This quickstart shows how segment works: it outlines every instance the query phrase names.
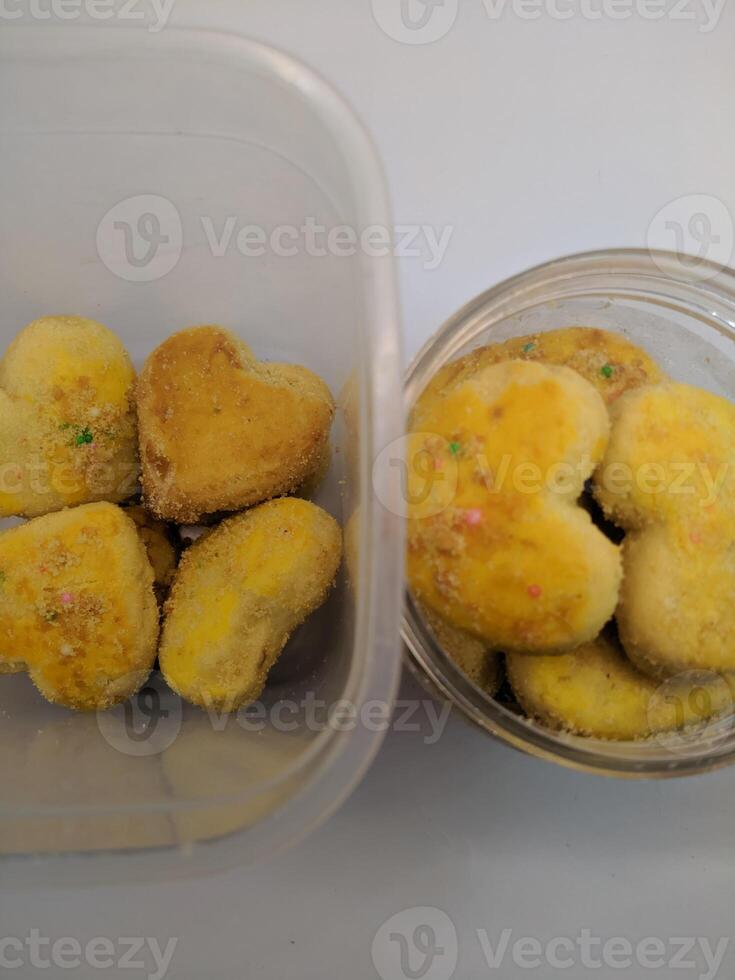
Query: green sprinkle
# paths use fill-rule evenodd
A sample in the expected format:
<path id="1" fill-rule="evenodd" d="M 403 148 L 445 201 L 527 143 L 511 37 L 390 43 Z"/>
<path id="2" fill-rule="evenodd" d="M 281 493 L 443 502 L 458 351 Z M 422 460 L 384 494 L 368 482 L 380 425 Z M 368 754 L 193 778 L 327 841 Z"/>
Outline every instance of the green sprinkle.
<path id="1" fill-rule="evenodd" d="M 522 349 L 523 353 L 529 353 L 535 349 L 536 345 L 533 341 L 525 345 Z"/>
<path id="2" fill-rule="evenodd" d="M 601 369 L 601 375 L 608 379 L 612 378 L 614 374 L 614 368 L 609 364 L 605 364 Z"/>
<path id="3" fill-rule="evenodd" d="M 93 433 L 86 427 L 78 432 L 75 437 L 75 445 L 79 446 L 92 443 L 94 439 Z"/>
<path id="4" fill-rule="evenodd" d="M 458 442 L 449 442 L 449 450 L 452 455 L 456 456 L 459 452 L 461 448 L 461 444 Z"/>

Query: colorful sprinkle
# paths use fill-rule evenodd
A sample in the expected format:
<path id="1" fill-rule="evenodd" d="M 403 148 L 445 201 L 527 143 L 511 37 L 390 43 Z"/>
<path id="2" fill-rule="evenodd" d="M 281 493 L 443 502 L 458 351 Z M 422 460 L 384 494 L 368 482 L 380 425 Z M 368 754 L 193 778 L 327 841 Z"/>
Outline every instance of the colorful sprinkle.
<path id="1" fill-rule="evenodd" d="M 480 525 L 483 519 L 482 509 L 476 508 L 465 510 L 464 519 L 465 524 L 472 527 Z"/>
<path id="2" fill-rule="evenodd" d="M 74 600 L 74 596 L 68 592 L 63 592 L 60 597 L 62 604 L 67 605 L 71 604 Z"/>
<path id="3" fill-rule="evenodd" d="M 528 586 L 528 593 L 531 598 L 536 599 L 540 598 L 543 593 L 542 587 L 536 584 Z"/>
<path id="4" fill-rule="evenodd" d="M 92 444 L 94 440 L 94 437 L 91 431 L 86 427 L 76 434 L 75 439 L 75 445 L 80 446 L 87 444 Z"/>
<path id="5" fill-rule="evenodd" d="M 454 441 L 449 443 L 449 450 L 452 455 L 456 456 L 459 452 L 461 448 L 461 443 Z"/>
<path id="6" fill-rule="evenodd" d="M 613 378 L 614 373 L 614 368 L 609 364 L 605 364 L 601 369 L 600 374 L 607 379 Z"/>
<path id="7" fill-rule="evenodd" d="M 535 349 L 536 345 L 533 341 L 524 345 L 522 349 L 523 353 L 530 353 Z"/>
<path id="8" fill-rule="evenodd" d="M 690 535 L 690 539 L 693 544 L 697 545 L 701 544 L 702 540 L 702 536 L 700 532 L 693 531 Z"/>
<path id="9" fill-rule="evenodd" d="M 441 458 L 435 457 L 433 460 L 434 470 L 439 471 L 443 469 L 443 462 Z"/>

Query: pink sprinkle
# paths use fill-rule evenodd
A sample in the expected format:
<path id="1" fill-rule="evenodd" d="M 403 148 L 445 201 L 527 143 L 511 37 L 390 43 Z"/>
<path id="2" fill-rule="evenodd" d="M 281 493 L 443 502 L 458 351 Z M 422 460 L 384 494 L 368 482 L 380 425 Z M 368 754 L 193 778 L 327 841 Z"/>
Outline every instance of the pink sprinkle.
<path id="1" fill-rule="evenodd" d="M 477 526 L 482 523 L 483 515 L 482 511 L 478 508 L 473 508 L 465 511 L 464 519 L 466 524 L 469 526 Z"/>
<path id="2" fill-rule="evenodd" d="M 434 468 L 437 472 L 443 468 L 443 461 L 439 458 L 434 458 Z"/>
<path id="3" fill-rule="evenodd" d="M 534 599 L 537 599 L 541 597 L 543 593 L 543 590 L 541 586 L 535 584 L 529 586 L 527 591 L 530 597 Z"/>
<path id="4" fill-rule="evenodd" d="M 691 532 L 690 537 L 691 542 L 696 545 L 700 544 L 702 541 L 702 536 L 699 532 L 693 531 L 695 532 Z"/>
<path id="5" fill-rule="evenodd" d="M 72 594 L 68 592 L 63 592 L 60 597 L 62 604 L 68 605 L 72 603 L 74 598 Z"/>

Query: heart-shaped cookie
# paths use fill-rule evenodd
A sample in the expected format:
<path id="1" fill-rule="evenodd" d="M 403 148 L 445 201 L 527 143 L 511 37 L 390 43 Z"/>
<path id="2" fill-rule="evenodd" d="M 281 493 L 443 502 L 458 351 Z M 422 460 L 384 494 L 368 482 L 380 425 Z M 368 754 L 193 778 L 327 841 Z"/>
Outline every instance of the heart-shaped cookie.
<path id="1" fill-rule="evenodd" d="M 482 367 L 468 378 L 461 376 L 438 393 L 433 389 L 422 395 L 413 410 L 407 457 L 407 573 L 415 598 L 456 629 L 471 633 L 493 651 L 537 654 L 561 654 L 595 638 L 615 611 L 622 572 L 619 550 L 593 524 L 588 513 L 577 504 L 585 483 L 604 453 L 609 434 L 608 414 L 601 396 L 586 380 L 568 367 L 513 360 Z"/>
<path id="2" fill-rule="evenodd" d="M 97 322 L 77 317 L 44 317 L 25 327 L 9 346 L 0 364 L 0 516 L 38 516 L 69 506 L 100 500 L 119 502 L 136 492 L 138 470 L 134 391 L 135 373 L 126 350 L 112 332 Z"/>
<path id="3" fill-rule="evenodd" d="M 258 362 L 248 347 L 229 332 L 217 326 L 198 326 L 174 334 L 149 355 L 138 384 L 138 414 L 143 488 L 147 504 L 159 517 L 192 524 L 208 513 L 236 510 L 293 491 L 317 469 L 323 461 L 334 411 L 334 401 L 324 381 L 301 366 Z"/>
<path id="4" fill-rule="evenodd" d="M 612 436 L 602 465 L 595 474 L 596 494 L 608 517 L 627 532 L 623 546 L 624 580 L 616 615 L 622 644 L 635 665 L 655 676 L 669 676 L 691 670 L 735 672 L 735 410 L 735 405 L 724 398 L 686 384 L 666 383 L 627 393 L 612 409 Z"/>
<path id="5" fill-rule="evenodd" d="M 293 630 L 324 602 L 337 574 L 342 552 L 342 532 L 333 517 L 314 504 L 294 497 L 270 501 L 226 520 L 183 554 L 165 609 L 166 613 L 159 653 L 162 672 L 169 686 L 192 704 L 229 712 L 260 697 L 269 672 L 282 652 Z"/>
<path id="6" fill-rule="evenodd" d="M 47 700 L 81 710 L 108 708 L 138 690 L 146 680 L 155 661 L 158 630 L 158 610 L 153 589 L 153 571 L 134 524 L 115 504 L 95 503 L 39 517 L 0 535 L 0 663 L 24 666 L 35 684 Z"/>

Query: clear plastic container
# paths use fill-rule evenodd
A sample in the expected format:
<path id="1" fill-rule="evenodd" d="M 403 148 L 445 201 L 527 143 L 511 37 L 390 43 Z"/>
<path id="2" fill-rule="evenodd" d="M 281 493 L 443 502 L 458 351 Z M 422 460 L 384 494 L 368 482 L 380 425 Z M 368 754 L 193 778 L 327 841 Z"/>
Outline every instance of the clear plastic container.
<path id="1" fill-rule="evenodd" d="M 402 549 L 401 525 L 371 492 L 371 461 L 402 429 L 401 363 L 393 258 L 384 250 L 315 245 L 289 231 L 276 241 L 273 230 L 315 226 L 389 229 L 390 217 L 382 174 L 372 144 L 350 110 L 324 82 L 290 57 L 240 37 L 170 28 L 158 33 L 117 27 L 45 27 L 5 27 L 0 43 L 3 249 L 0 277 L 4 308 L 0 337 L 3 348 L 25 324 L 42 314 L 72 313 L 94 317 L 121 335 L 137 364 L 171 332 L 189 325 L 217 322 L 237 332 L 262 357 L 303 363 L 325 377 L 340 402 L 331 470 L 316 499 L 350 526 L 354 586 L 345 573 L 326 607 L 297 633 L 273 675 L 258 715 L 215 718 L 182 704 L 158 682 L 129 706 L 99 717 L 81 716 L 45 704 L 25 676 L 0 677 L 0 848 L 3 880 L 118 880 L 209 872 L 264 855 L 304 835 L 340 803 L 365 773 L 386 727 L 373 705 L 390 706 L 398 680 Z"/>
<path id="2" fill-rule="evenodd" d="M 574 325 L 597 327 L 620 333 L 649 352 L 674 380 L 690 383 L 735 401 L 735 272 L 669 253 L 632 250 L 614 250 L 571 256 L 534 268 L 495 287 L 470 302 L 445 324 L 417 355 L 407 375 L 407 403 L 412 405 L 438 368 L 477 347 L 515 337 Z M 471 683 L 442 650 L 408 592 L 402 632 L 410 653 L 410 665 L 432 691 L 457 706 L 468 718 L 495 737 L 527 753 L 575 768 L 604 775 L 656 778 L 697 773 L 735 762 L 735 712 L 693 730 L 665 735 L 641 742 L 611 742 L 552 731 L 515 713 Z"/>

